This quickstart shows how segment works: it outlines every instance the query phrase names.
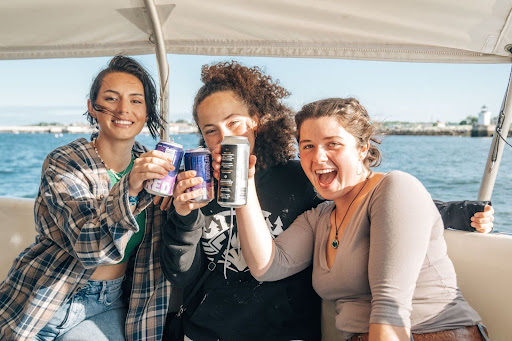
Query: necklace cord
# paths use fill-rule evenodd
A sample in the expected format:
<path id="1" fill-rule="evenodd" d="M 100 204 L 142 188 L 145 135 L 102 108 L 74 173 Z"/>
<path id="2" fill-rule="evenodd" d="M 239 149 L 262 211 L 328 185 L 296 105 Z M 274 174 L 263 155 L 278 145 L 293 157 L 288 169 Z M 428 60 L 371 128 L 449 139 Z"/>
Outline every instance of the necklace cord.
<path id="1" fill-rule="evenodd" d="M 334 211 L 335 215 L 335 229 L 336 227 L 335 237 L 333 241 L 332 242 L 332 246 L 335 248 L 339 247 L 338 246 L 338 233 L 349 211 L 352 204 L 362 191 L 369 179 L 373 172 L 371 171 L 370 171 L 363 185 L 354 198 L 349 205 L 339 225 L 337 225 L 337 217 L 336 210 Z"/>
<path id="2" fill-rule="evenodd" d="M 117 172 L 108 166 L 101 157 L 97 149 L 96 144 L 96 139 L 95 139 L 92 141 L 93 147 L 98 157 L 107 170 L 111 172 L 117 180 L 119 180 L 125 175 L 129 172 L 126 170 L 128 170 L 130 166 L 130 164 L 128 164 L 127 168 L 121 172 Z"/>

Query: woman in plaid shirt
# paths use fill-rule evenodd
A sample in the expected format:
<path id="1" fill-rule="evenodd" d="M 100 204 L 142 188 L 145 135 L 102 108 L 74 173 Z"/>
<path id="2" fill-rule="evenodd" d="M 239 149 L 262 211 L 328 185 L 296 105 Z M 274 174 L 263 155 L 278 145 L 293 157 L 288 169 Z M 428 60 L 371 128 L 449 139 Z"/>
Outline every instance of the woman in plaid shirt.
<path id="1" fill-rule="evenodd" d="M 109 327 L 109 339 L 144 340 L 160 340 L 171 293 L 170 283 L 164 279 L 160 266 L 160 227 L 165 217 L 159 207 L 152 204 L 152 197 L 142 189 L 144 180 L 164 177 L 173 168 L 167 156 L 159 151 L 148 151 L 134 140 L 146 123 L 155 138 L 161 123 L 156 106 L 157 98 L 154 81 L 144 68 L 133 59 L 123 56 L 115 56 L 106 68 L 98 74 L 90 90 L 87 115 L 90 122 L 99 126 L 99 132 L 91 142 L 81 138 L 51 152 L 44 161 L 40 187 L 34 210 L 37 235 L 35 242 L 17 257 L 7 277 L 0 285 L 0 340 L 66 340 L 65 333 L 80 323 L 100 314 Z M 120 323 L 110 323 L 110 319 L 116 317 Z M 83 340 L 90 340 L 92 335 L 83 335 Z"/>

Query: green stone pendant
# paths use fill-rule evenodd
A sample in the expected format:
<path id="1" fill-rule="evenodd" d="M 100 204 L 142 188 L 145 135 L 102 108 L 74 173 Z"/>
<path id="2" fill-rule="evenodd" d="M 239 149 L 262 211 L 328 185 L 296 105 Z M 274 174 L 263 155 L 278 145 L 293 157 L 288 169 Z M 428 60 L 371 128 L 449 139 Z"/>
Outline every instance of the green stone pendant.
<path id="1" fill-rule="evenodd" d="M 339 243 L 337 239 L 334 239 L 332 242 L 332 247 L 336 249 L 338 248 Z"/>

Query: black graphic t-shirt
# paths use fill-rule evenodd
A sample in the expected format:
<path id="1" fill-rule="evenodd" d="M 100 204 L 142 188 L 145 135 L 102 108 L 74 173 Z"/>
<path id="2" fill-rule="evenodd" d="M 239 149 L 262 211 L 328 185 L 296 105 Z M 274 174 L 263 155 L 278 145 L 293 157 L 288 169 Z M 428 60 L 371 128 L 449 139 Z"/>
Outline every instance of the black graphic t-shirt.
<path id="1" fill-rule="evenodd" d="M 162 255 L 162 265 L 167 276 L 175 285 L 186 285 L 190 291 L 204 271 L 205 265 L 223 250 L 215 269 L 210 275 L 196 296 L 197 300 L 187 310 L 185 316 L 185 335 L 192 340 L 320 340 L 320 300 L 311 285 L 311 269 L 309 268 L 298 274 L 276 282 L 259 282 L 252 277 L 240 249 L 235 216 L 230 240 L 229 233 L 231 222 L 231 209 L 219 206 L 215 200 L 201 210 L 202 214 L 192 213 L 186 218 L 172 213 L 168 228 L 163 229 L 165 245 Z M 304 174 L 298 161 L 291 161 L 286 164 L 264 171 L 257 172 L 255 180 L 262 211 L 270 231 L 275 237 L 289 226 L 298 215 L 320 203 L 312 186 Z"/>

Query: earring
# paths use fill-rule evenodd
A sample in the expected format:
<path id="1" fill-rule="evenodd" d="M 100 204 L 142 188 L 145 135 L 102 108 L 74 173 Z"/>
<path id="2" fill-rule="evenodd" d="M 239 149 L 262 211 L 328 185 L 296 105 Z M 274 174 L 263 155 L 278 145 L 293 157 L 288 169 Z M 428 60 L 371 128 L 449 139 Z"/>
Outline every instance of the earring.
<path id="1" fill-rule="evenodd" d="M 363 163 L 361 162 L 359 162 L 356 170 L 356 175 L 360 175 L 362 174 L 364 170 L 363 167 Z"/>

